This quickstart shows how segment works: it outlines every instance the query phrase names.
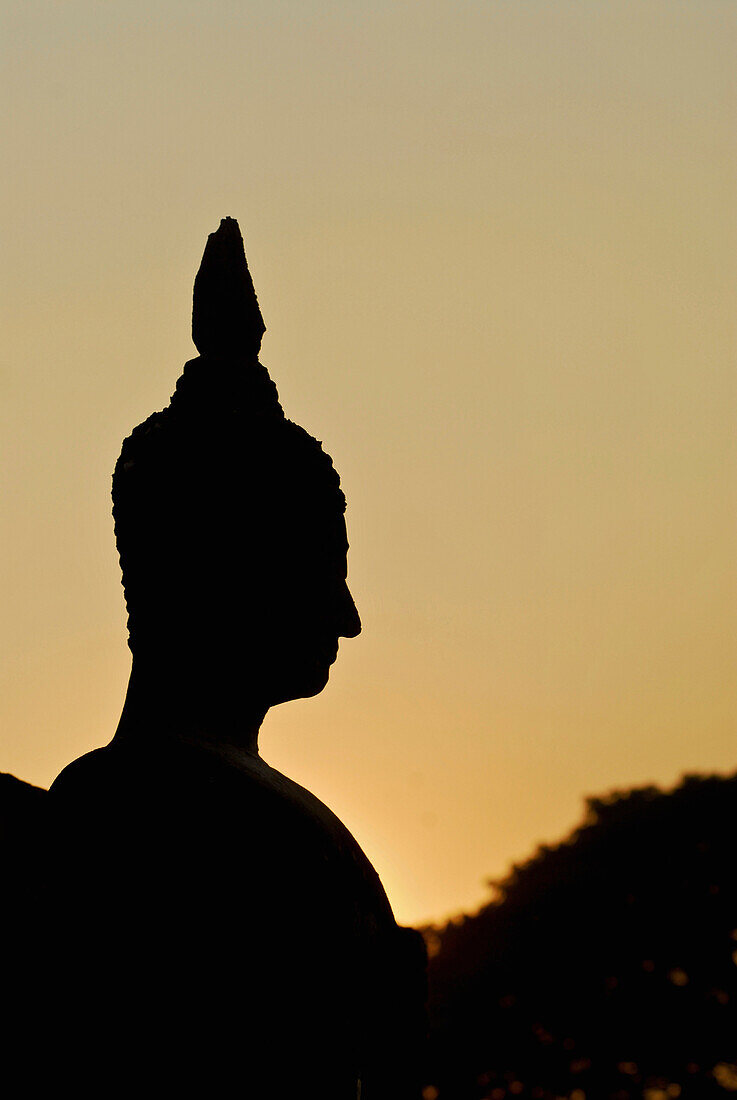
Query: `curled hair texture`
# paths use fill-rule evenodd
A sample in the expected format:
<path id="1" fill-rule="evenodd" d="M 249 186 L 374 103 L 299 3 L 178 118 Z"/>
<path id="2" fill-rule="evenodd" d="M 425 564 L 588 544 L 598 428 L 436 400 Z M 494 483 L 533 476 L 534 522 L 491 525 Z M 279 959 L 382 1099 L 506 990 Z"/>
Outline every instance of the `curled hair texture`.
<path id="1" fill-rule="evenodd" d="M 323 518 L 345 512 L 345 498 L 331 459 L 316 439 L 284 416 L 273 381 L 258 360 L 234 363 L 206 355 L 187 363 L 168 407 L 150 416 L 126 438 L 112 478 L 113 515 L 128 616 L 129 645 L 132 650 L 187 628 L 194 631 L 212 628 L 224 599 L 224 577 L 237 582 L 242 592 L 255 589 L 280 556 L 287 560 L 290 542 L 317 530 Z"/>

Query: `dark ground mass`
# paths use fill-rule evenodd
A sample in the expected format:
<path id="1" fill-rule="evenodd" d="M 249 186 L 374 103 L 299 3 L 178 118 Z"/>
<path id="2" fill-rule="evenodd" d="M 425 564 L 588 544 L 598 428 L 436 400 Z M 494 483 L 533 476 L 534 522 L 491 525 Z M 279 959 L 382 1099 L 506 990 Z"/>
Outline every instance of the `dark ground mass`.
<path id="1" fill-rule="evenodd" d="M 424 932 L 429 949 L 430 1035 L 423 1076 L 425 1100 L 673 1100 L 715 1100 L 737 1091 L 737 896 L 733 851 L 737 812 L 737 777 L 691 776 L 671 793 L 648 787 L 588 800 L 585 822 L 558 846 L 543 848 L 496 886 L 495 899 L 476 914 Z M 23 879 L 46 793 L 8 776 L 0 776 L 0 805 L 6 884 L 13 879 L 39 904 L 38 884 Z M 309 951 L 316 913 L 308 907 L 297 915 L 296 951 Z M 307 891 L 295 852 L 296 869 L 281 888 L 285 915 L 296 916 L 288 895 Z M 34 881 L 39 868 L 37 852 L 32 858 Z"/>

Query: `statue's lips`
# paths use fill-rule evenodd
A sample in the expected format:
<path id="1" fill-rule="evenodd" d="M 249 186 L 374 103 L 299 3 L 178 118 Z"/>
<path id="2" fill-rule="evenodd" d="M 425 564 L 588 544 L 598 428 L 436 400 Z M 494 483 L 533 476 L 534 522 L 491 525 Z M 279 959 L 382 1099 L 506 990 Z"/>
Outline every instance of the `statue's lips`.
<path id="1" fill-rule="evenodd" d="M 324 670 L 333 665 L 338 657 L 338 640 L 333 637 L 314 640 L 301 649 L 301 659 L 307 663 L 314 670 Z M 294 653 L 294 657 L 299 661 L 298 651 Z"/>
<path id="2" fill-rule="evenodd" d="M 321 662 L 325 660 L 330 666 L 336 661 L 339 647 L 338 639 L 331 638 L 318 647 L 316 647 L 316 655 Z"/>

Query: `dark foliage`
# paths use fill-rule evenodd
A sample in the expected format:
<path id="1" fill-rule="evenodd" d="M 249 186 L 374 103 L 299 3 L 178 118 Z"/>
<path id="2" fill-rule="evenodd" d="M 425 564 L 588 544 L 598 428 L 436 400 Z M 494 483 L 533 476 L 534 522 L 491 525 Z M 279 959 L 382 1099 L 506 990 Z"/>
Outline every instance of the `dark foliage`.
<path id="1" fill-rule="evenodd" d="M 671 1097 L 700 1100 L 737 1091 L 737 885 L 734 870 L 734 840 L 737 821 L 737 777 L 688 777 L 671 793 L 648 787 L 588 800 L 585 822 L 559 846 L 542 848 L 495 887 L 495 898 L 475 915 L 425 933 L 430 951 L 431 1062 L 425 1096 L 447 1100 L 571 1098 L 575 1100 L 667 1100 Z"/>

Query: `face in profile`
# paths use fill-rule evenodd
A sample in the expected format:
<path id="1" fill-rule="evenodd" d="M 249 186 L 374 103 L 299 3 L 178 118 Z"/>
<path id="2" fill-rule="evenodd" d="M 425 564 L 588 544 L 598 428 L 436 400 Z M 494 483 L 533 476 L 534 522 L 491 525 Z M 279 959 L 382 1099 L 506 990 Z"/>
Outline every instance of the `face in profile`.
<path id="1" fill-rule="evenodd" d="M 325 685 L 341 639 L 358 635 L 361 622 L 346 582 L 347 544 L 339 477 L 321 443 L 283 415 L 276 387 L 258 358 L 264 327 L 236 221 L 227 217 L 208 241 L 194 288 L 192 333 L 200 355 L 186 363 L 168 407 L 144 420 L 125 441 L 113 475 L 113 514 L 129 617 L 129 644 L 141 667 L 148 665 L 178 684 L 186 680 L 216 707 L 239 690 L 246 706 L 261 708 L 295 698 L 317 695 Z"/>
<path id="2" fill-rule="evenodd" d="M 315 696 L 327 685 L 330 668 L 337 658 L 340 638 L 355 638 L 361 631 L 360 618 L 347 583 L 347 541 L 344 517 L 337 510 L 331 515 L 280 517 L 278 531 L 271 529 L 267 547 L 260 540 L 254 554 L 230 555 L 220 562 L 221 572 L 211 593 L 208 635 L 211 667 L 240 682 L 246 694 L 266 708 L 288 700 Z M 243 546 L 243 536 L 230 544 Z"/>
<path id="3" fill-rule="evenodd" d="M 337 658 L 340 638 L 355 638 L 361 631 L 360 618 L 347 583 L 347 556 L 348 546 L 343 516 L 339 514 L 314 529 L 297 532 L 286 548 L 287 553 L 276 558 L 280 563 L 279 576 L 272 576 L 272 598 L 261 606 L 261 642 L 256 663 L 261 669 L 264 684 L 268 686 L 268 705 L 316 695 L 326 686 L 331 666 Z"/>

